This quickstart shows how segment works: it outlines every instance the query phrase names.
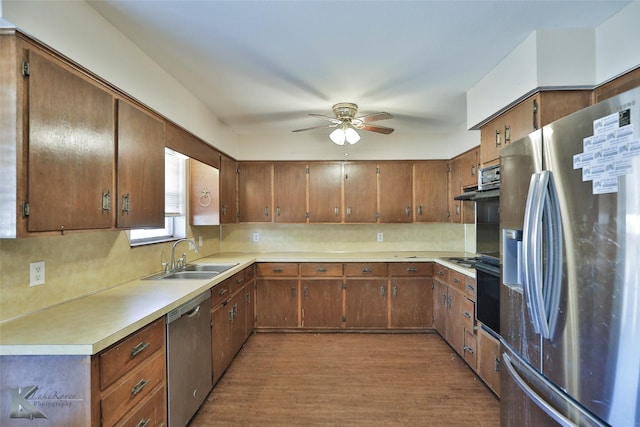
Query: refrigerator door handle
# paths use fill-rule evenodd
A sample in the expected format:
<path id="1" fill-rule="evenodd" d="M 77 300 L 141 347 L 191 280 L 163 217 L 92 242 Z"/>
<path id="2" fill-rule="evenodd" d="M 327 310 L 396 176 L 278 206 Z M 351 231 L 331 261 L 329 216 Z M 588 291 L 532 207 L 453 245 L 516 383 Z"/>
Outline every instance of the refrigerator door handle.
<path id="1" fill-rule="evenodd" d="M 563 427 L 606 427 L 607 425 L 599 420 L 579 406 L 557 389 L 545 378 L 538 372 L 527 366 L 526 362 L 519 361 L 519 356 L 514 354 L 513 358 L 505 352 L 502 354 L 503 363 L 509 376 L 513 379 L 520 389 L 540 408 Z M 539 394 L 537 390 L 546 393 L 547 399 Z M 553 406 L 550 402 L 554 402 L 560 409 L 560 410 Z"/>
<path id="2" fill-rule="evenodd" d="M 543 303 L 540 309 L 544 326 L 542 336 L 547 339 L 552 339 L 555 333 L 560 305 L 560 298 L 562 281 L 563 234 L 559 200 L 552 172 L 544 171 L 543 174 L 547 175 L 544 203 L 544 214 L 545 242 L 544 247 L 547 264 L 544 272 L 543 289 L 540 290 Z"/>
<path id="3" fill-rule="evenodd" d="M 523 286 L 525 292 L 527 309 L 533 325 L 534 330 L 537 334 L 541 334 L 542 328 L 540 321 L 540 311 L 537 301 L 535 290 L 537 285 L 536 270 L 536 251 L 537 247 L 536 242 L 541 236 L 538 218 L 536 214 L 541 203 L 540 174 L 535 172 L 531 177 L 525 208 L 522 241 L 522 256 Z"/>

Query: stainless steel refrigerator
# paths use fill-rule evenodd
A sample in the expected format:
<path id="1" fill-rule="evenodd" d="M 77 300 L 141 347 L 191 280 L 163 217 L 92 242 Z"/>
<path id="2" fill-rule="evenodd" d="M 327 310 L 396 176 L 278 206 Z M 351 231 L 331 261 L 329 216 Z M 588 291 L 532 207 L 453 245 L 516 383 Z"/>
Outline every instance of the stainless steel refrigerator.
<path id="1" fill-rule="evenodd" d="M 561 119 L 501 149 L 500 215 L 502 239 L 501 333 L 502 337 L 501 402 L 501 426 L 585 425 L 640 426 L 640 87 Z"/>

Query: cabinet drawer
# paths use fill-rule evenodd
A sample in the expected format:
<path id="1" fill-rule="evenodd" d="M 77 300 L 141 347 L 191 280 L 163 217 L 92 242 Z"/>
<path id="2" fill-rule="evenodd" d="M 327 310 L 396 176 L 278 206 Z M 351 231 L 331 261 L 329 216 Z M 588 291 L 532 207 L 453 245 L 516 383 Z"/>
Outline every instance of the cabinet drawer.
<path id="1" fill-rule="evenodd" d="M 278 276 L 294 276 L 294 277 L 298 275 L 298 263 L 258 263 L 257 266 L 257 276 L 269 276 L 273 277 Z"/>
<path id="2" fill-rule="evenodd" d="M 465 330 L 469 331 L 475 335 L 475 303 L 467 298 L 462 298 L 462 309 L 461 313 L 462 317 L 462 323 Z"/>
<path id="3" fill-rule="evenodd" d="M 255 279 L 256 272 L 255 271 L 255 265 L 251 265 L 251 266 L 244 269 L 244 277 L 245 283 L 248 283 Z"/>
<path id="4" fill-rule="evenodd" d="M 464 292 L 465 282 L 465 278 L 468 277 L 463 274 L 453 270 L 449 270 L 449 285 L 453 287 L 462 292 Z"/>
<path id="5" fill-rule="evenodd" d="M 435 264 L 434 273 L 434 275 L 435 279 L 445 284 L 449 284 L 449 269 L 439 264 Z"/>
<path id="6" fill-rule="evenodd" d="M 388 267 L 386 263 L 349 263 L 344 265 L 345 275 L 349 277 L 366 276 L 387 276 L 388 272 Z"/>
<path id="7" fill-rule="evenodd" d="M 230 295 L 230 279 L 227 279 L 222 282 L 218 284 L 211 289 L 211 307 L 213 308 L 215 307 L 227 299 Z"/>
<path id="8" fill-rule="evenodd" d="M 232 295 L 237 289 L 239 289 L 244 286 L 244 272 L 240 272 L 235 274 L 230 278 L 225 281 L 229 281 L 229 290 Z"/>
<path id="9" fill-rule="evenodd" d="M 115 427 L 138 427 L 143 426 L 147 427 L 162 426 L 166 425 L 166 415 L 165 394 L 166 392 L 164 387 L 159 387 L 145 403 L 131 414 L 127 416 L 117 423 Z"/>
<path id="10" fill-rule="evenodd" d="M 337 277 L 342 276 L 343 272 L 343 267 L 341 263 L 303 263 L 300 268 L 301 276 L 328 276 Z"/>
<path id="11" fill-rule="evenodd" d="M 166 360 L 165 359 L 165 352 L 161 351 L 145 363 L 123 378 L 101 401 L 101 409 L 103 425 L 112 425 L 135 406 L 145 400 L 154 390 L 157 387 L 164 384 Z"/>
<path id="12" fill-rule="evenodd" d="M 432 276 L 434 270 L 433 263 L 429 262 L 411 263 L 393 263 L 389 263 L 389 276 Z"/>
<path id="13" fill-rule="evenodd" d="M 469 331 L 465 331 L 464 346 L 464 358 L 466 362 L 472 369 L 477 370 L 477 339 L 475 335 Z"/>
<path id="14" fill-rule="evenodd" d="M 476 279 L 472 278 L 473 277 L 466 276 L 465 279 L 465 284 L 464 289 L 465 295 L 469 298 L 474 301 L 476 301 Z"/>
<path id="15" fill-rule="evenodd" d="M 100 386 L 102 391 L 124 374 L 130 371 L 137 365 L 146 359 L 158 350 L 164 347 L 165 333 L 165 325 L 164 318 L 163 318 L 135 333 L 118 344 L 100 355 Z"/>

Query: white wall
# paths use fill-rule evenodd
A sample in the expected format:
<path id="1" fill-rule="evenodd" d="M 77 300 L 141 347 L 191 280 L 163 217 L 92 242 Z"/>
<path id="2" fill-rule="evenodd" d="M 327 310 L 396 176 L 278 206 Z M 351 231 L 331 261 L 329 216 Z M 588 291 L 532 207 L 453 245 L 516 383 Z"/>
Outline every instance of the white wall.
<path id="1" fill-rule="evenodd" d="M 629 70 L 640 64 L 640 2 L 633 2 L 595 29 L 577 29 L 537 31 L 532 34 L 472 88 L 467 93 L 467 127 L 471 128 L 484 121 L 495 113 L 537 88 L 552 87 L 593 87 Z"/>
<path id="2" fill-rule="evenodd" d="M 0 0 L 0 6 L 3 18 L 24 32 L 46 44 L 115 85 L 156 111 L 187 129 L 212 145 L 232 156 L 237 156 L 237 136 L 225 125 L 200 101 L 182 86 L 84 1 L 46 1 L 32 0 L 26 1 Z"/>

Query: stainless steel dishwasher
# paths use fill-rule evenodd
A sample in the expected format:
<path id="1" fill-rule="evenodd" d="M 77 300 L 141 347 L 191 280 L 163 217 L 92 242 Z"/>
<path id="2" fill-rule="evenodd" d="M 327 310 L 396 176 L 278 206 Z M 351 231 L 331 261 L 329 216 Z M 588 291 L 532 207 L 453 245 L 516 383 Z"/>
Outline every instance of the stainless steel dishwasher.
<path id="1" fill-rule="evenodd" d="M 212 388 L 212 364 L 211 319 L 210 309 L 212 292 L 208 291 L 173 310 L 167 314 L 167 371 L 168 405 L 168 426 L 173 427 L 184 427 L 193 416 Z"/>

